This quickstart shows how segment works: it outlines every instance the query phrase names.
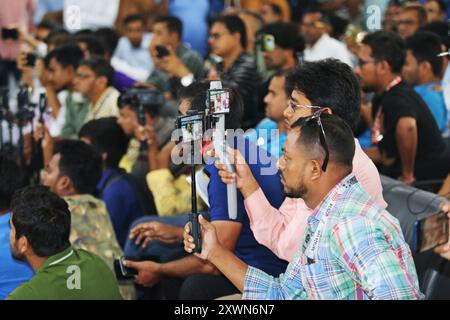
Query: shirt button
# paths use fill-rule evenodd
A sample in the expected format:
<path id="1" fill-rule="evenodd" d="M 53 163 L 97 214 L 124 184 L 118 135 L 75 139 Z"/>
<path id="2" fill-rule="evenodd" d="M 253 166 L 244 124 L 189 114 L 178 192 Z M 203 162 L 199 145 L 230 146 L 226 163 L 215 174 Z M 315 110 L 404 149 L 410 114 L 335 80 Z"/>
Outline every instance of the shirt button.
<path id="1" fill-rule="evenodd" d="M 307 242 L 311 241 L 310 240 L 310 234 L 307 234 L 305 240 Z"/>

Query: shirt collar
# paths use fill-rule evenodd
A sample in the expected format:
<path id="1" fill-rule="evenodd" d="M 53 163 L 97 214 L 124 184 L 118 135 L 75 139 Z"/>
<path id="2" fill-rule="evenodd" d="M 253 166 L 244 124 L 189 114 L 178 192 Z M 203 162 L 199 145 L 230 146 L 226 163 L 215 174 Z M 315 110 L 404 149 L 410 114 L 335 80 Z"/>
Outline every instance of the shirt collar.
<path id="1" fill-rule="evenodd" d="M 329 203 L 332 199 L 337 200 L 336 197 L 342 195 L 342 189 L 347 188 L 352 185 L 356 182 L 356 178 L 354 174 L 350 173 L 337 184 L 327 195 L 321 202 L 314 210 L 311 214 L 308 221 L 310 224 L 314 224 L 322 219 L 324 213 Z"/>
<path id="2" fill-rule="evenodd" d="M 70 246 L 68 248 L 54 255 L 49 257 L 45 263 L 43 264 L 39 270 L 39 272 L 64 261 L 70 258 L 74 253 L 74 249 Z"/>

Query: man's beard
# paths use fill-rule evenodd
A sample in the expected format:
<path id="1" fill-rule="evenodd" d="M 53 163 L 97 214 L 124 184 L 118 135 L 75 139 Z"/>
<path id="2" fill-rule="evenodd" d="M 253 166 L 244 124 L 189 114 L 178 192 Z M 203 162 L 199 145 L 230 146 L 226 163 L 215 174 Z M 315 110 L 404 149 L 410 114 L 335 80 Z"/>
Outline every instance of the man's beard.
<path id="1" fill-rule="evenodd" d="M 280 171 L 279 174 L 283 181 L 285 195 L 290 198 L 304 198 L 304 197 L 308 192 L 308 188 L 303 184 L 302 184 L 296 188 L 290 188 L 286 186 L 286 183 L 284 179 L 283 180 L 283 175 Z M 304 181 L 303 176 L 301 180 Z"/>
<path id="2" fill-rule="evenodd" d="M 307 186 L 303 185 L 296 189 L 285 190 L 285 194 L 287 197 L 296 199 L 300 198 L 304 198 L 304 197 L 308 192 Z"/>

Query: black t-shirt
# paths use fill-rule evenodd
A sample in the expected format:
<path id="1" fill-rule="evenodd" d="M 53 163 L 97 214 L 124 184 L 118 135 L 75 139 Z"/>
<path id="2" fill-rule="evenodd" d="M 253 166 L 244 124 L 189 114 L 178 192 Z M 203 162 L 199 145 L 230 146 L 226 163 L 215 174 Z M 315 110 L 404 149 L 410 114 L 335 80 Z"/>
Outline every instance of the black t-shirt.
<path id="1" fill-rule="evenodd" d="M 412 88 L 401 82 L 383 94 L 374 98 L 373 103 L 373 118 L 375 118 L 380 107 L 382 109 L 381 132 L 383 139 L 378 143 L 379 150 L 390 158 L 396 159 L 392 165 L 382 167 L 380 170 L 383 174 L 397 178 L 401 175 L 401 161 L 395 135 L 396 130 L 396 126 L 400 118 L 407 117 L 411 117 L 415 119 L 417 123 L 418 135 L 418 141 L 414 172 L 417 180 L 432 179 L 445 177 L 448 172 L 448 163 L 449 159 L 445 144 L 441 136 L 435 120 L 424 101 Z"/>

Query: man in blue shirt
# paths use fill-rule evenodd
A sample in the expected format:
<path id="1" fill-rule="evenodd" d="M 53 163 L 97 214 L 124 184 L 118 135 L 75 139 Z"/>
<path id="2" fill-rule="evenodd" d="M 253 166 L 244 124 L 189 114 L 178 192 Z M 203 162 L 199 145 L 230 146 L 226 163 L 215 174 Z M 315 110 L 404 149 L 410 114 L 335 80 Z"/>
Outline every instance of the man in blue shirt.
<path id="1" fill-rule="evenodd" d="M 279 259 L 267 248 L 257 243 L 249 225 L 249 219 L 245 210 L 242 196 L 238 191 L 237 198 L 237 220 L 229 219 L 227 199 L 227 186 L 223 184 L 216 168 L 209 159 L 204 171 L 209 176 L 208 193 L 211 221 L 217 228 L 221 243 L 250 265 L 257 266 L 269 274 L 277 276 L 285 270 L 287 262 Z M 176 281 L 175 277 L 181 279 L 177 287 L 172 285 L 172 290 L 163 292 L 166 298 L 195 299 L 212 299 L 240 292 L 230 281 L 221 275 L 217 275 L 216 269 L 212 265 L 203 262 L 195 256 L 188 256 L 183 258 L 165 263 L 124 261 L 126 266 L 137 269 L 136 283 L 149 287 L 159 283 L 162 277 L 171 278 L 164 281 Z M 283 189 L 276 169 L 276 159 L 262 149 L 237 134 L 228 144 L 239 148 L 249 162 L 253 173 L 273 206 L 279 207 L 284 199 Z M 183 228 L 151 222 L 141 224 L 133 228 L 129 238 L 136 239 L 138 244 L 143 240 L 147 241 L 158 240 L 168 243 L 178 243 L 182 248 L 183 234 Z M 193 98 L 183 100 L 179 108 L 181 114 L 187 114 L 188 110 L 204 111 L 207 90 L 210 82 L 198 82 L 185 89 L 191 93 L 180 96 Z M 230 99 L 230 113 L 226 115 L 225 126 L 229 129 L 238 129 L 241 125 L 243 106 L 235 90 L 231 90 Z"/>
<path id="2" fill-rule="evenodd" d="M 415 91 L 420 95 L 427 105 L 434 117 L 442 135 L 447 130 L 447 110 L 444 99 L 441 81 L 441 77 L 443 62 L 443 57 L 438 57 L 442 44 L 438 36 L 430 32 L 419 32 L 406 39 L 407 52 L 405 64 L 402 71 L 403 79 L 410 85 L 414 86 Z"/>
<path id="3" fill-rule="evenodd" d="M 104 201 L 108 210 L 119 244 L 123 247 L 128 234 L 128 230 L 132 221 L 141 217 L 145 214 L 144 203 L 145 199 L 141 198 L 137 185 L 133 178 L 118 167 L 119 161 L 126 152 L 128 144 L 128 139 L 114 117 L 110 117 L 91 121 L 84 125 L 80 131 L 80 138 L 85 142 L 92 145 L 102 156 L 103 160 L 103 173 L 100 181 L 97 186 L 97 196 Z"/>
<path id="4" fill-rule="evenodd" d="M 154 64 L 152 59 L 148 50 L 152 37 L 151 33 L 145 33 L 145 27 L 146 23 L 144 18 L 139 15 L 129 15 L 124 20 L 126 31 L 126 36 L 121 38 L 120 39 L 113 57 L 127 63 L 132 67 L 145 70 L 148 76 L 154 69 Z"/>
<path id="5" fill-rule="evenodd" d="M 0 154 L 0 262 L 0 300 L 3 300 L 21 284 L 27 281 L 33 277 L 34 273 L 33 269 L 27 263 L 14 259 L 11 254 L 10 243 L 10 233 L 11 231 L 9 222 L 11 214 L 9 213 L 11 199 L 14 191 L 23 186 L 23 180 L 21 176 L 21 171 L 16 162 L 5 154 Z"/>
<path id="6" fill-rule="evenodd" d="M 267 118 L 261 121 L 256 128 L 248 131 L 245 136 L 248 140 L 256 144 L 267 151 L 276 158 L 280 158 L 282 152 L 282 148 L 286 140 L 286 125 L 284 115 L 283 113 L 289 100 L 289 96 L 285 89 L 285 74 L 282 72 L 278 72 L 271 79 L 267 94 L 264 99 L 266 106 L 265 112 Z"/>

